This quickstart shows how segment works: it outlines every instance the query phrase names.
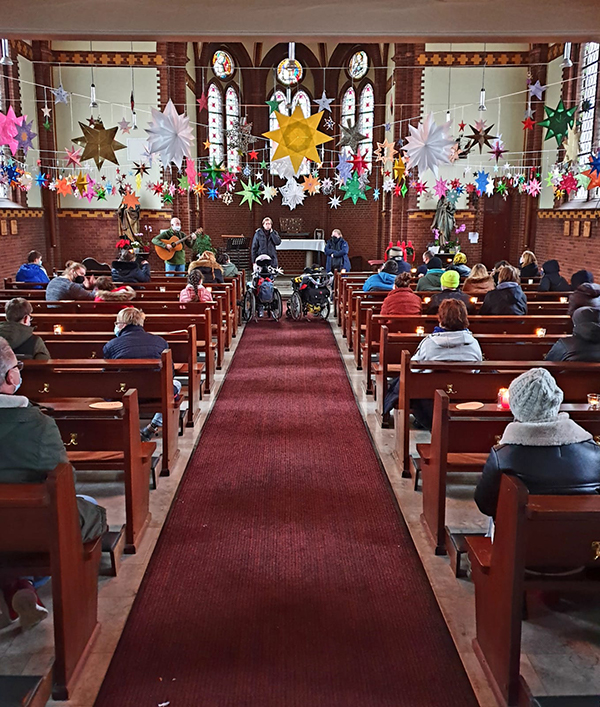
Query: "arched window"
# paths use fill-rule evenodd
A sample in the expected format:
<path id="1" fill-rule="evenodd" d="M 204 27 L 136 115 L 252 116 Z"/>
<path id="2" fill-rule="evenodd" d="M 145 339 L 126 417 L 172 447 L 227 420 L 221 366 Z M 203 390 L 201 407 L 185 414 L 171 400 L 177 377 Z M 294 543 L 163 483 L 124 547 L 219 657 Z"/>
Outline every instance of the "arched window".
<path id="1" fill-rule="evenodd" d="M 359 143 L 358 148 L 365 158 L 370 168 L 372 160 L 373 138 L 374 112 L 374 93 L 372 84 L 368 83 L 364 87 L 360 93 L 359 108 L 358 127 L 361 134 L 367 138 Z"/>
<path id="2" fill-rule="evenodd" d="M 586 171 L 589 167 L 589 158 L 598 142 L 595 135 L 596 115 L 596 103 L 598 92 L 598 82 L 600 43 L 588 42 L 582 46 L 581 55 L 581 86 L 580 105 L 587 107 L 586 111 L 581 111 L 582 122 L 579 146 L 579 156 L 578 161 L 582 169 Z M 580 189 L 577 194 L 577 198 L 588 198 L 588 190 Z"/>
<path id="3" fill-rule="evenodd" d="M 209 151 L 209 160 L 219 163 L 224 160 L 225 147 L 224 136 L 223 103 L 223 96 L 220 88 L 216 83 L 212 82 L 208 88 L 208 139 L 210 144 Z"/>
<path id="4" fill-rule="evenodd" d="M 350 86 L 345 92 L 342 98 L 341 107 L 341 125 L 345 127 L 351 127 L 355 125 L 356 121 L 356 93 L 354 87 Z M 351 156 L 352 152 L 349 147 L 344 147 L 342 150 L 343 154 L 347 157 Z"/>
<path id="5" fill-rule="evenodd" d="M 309 117 L 311 114 L 311 105 L 309 95 L 304 91 L 300 90 L 293 96 L 291 107 L 291 113 L 299 105 L 302 110 L 304 117 Z M 286 96 L 282 91 L 278 90 L 271 95 L 270 100 L 274 99 L 279 101 L 279 105 L 278 112 L 286 115 L 290 115 L 288 108 Z M 305 159 L 302 163 L 297 176 L 310 174 L 310 162 Z M 276 130 L 279 126 L 277 118 L 274 112 L 269 116 L 269 128 L 271 131 Z M 276 143 L 271 140 L 270 149 L 270 155 L 272 161 L 276 148 Z M 271 174 L 278 174 L 276 169 L 271 168 Z"/>
<path id="6" fill-rule="evenodd" d="M 301 107 L 304 117 L 307 118 L 311 115 L 311 108 L 310 99 L 308 95 L 305 91 L 299 90 L 294 96 L 292 102 L 292 113 L 298 105 Z"/>
<path id="7" fill-rule="evenodd" d="M 233 86 L 229 86 L 226 91 L 225 98 L 226 124 L 226 130 L 230 130 L 239 125 L 240 115 L 240 103 L 237 90 Z M 229 171 L 235 171 L 240 164 L 241 158 L 238 149 L 229 145 L 229 139 L 227 142 L 227 167 Z"/>

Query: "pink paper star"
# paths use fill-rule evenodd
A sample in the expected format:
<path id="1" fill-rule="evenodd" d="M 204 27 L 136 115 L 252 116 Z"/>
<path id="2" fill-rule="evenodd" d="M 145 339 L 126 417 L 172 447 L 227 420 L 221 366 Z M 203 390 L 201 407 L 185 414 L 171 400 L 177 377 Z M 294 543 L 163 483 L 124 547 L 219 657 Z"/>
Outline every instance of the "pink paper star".
<path id="1" fill-rule="evenodd" d="M 436 196 L 439 198 L 446 195 L 448 191 L 448 186 L 447 182 L 443 179 L 439 178 L 436 182 L 433 190 Z"/>
<path id="2" fill-rule="evenodd" d="M 196 182 L 197 172 L 194 164 L 194 160 L 186 158 L 186 175 L 190 186 L 194 186 Z"/>
<path id="3" fill-rule="evenodd" d="M 16 154 L 18 147 L 18 142 L 16 136 L 18 132 L 18 126 L 22 120 L 17 118 L 11 105 L 5 115 L 0 112 L 0 145 L 8 145 L 13 155 Z"/>
<path id="4" fill-rule="evenodd" d="M 65 147 L 65 151 L 67 155 L 67 167 L 72 166 L 76 167 L 81 166 L 81 162 L 82 148 L 75 148 L 71 150 Z"/>
<path id="5" fill-rule="evenodd" d="M 200 112 L 201 111 L 208 108 L 208 99 L 204 91 L 203 91 L 201 95 L 197 100 Z"/>

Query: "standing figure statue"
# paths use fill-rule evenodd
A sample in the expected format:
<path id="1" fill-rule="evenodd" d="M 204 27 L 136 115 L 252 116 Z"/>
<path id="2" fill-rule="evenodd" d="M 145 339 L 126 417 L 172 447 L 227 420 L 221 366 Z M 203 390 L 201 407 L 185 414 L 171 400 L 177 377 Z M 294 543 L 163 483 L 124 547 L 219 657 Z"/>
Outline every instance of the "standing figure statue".
<path id="1" fill-rule="evenodd" d="M 431 225 L 431 230 L 439 234 L 437 239 L 441 248 L 444 248 L 452 238 L 452 233 L 456 226 L 456 221 L 455 217 L 456 209 L 455 205 L 445 197 L 441 196 L 438 202 L 435 215 Z"/>
<path id="2" fill-rule="evenodd" d="M 119 236 L 123 238 L 127 238 L 132 241 L 136 239 L 136 235 L 140 230 L 140 214 L 141 210 L 139 204 L 134 207 L 128 207 L 123 203 L 121 203 L 117 210 L 119 232 Z"/>

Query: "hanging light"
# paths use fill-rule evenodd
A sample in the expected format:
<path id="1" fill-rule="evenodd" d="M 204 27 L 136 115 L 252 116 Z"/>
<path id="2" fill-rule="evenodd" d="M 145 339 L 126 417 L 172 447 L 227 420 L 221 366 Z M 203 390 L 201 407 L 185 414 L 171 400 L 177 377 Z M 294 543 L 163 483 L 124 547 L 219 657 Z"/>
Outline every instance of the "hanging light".
<path id="1" fill-rule="evenodd" d="M 135 104 L 134 91 L 135 87 L 134 80 L 134 69 L 132 63 L 131 70 L 131 88 L 130 101 L 132 125 L 133 130 L 138 130 L 137 121 L 137 117 L 135 109 Z M 133 55 L 133 42 L 131 42 L 131 51 Z"/>
<path id="2" fill-rule="evenodd" d="M 570 42 L 565 42 L 564 47 L 563 56 L 563 60 L 560 66 L 562 70 L 563 69 L 567 69 L 572 67 L 573 63 L 571 59 L 571 55 L 572 43 Z"/>
<path id="3" fill-rule="evenodd" d="M 0 40 L 0 65 L 8 66 L 13 64 L 10 54 L 10 48 L 8 39 L 4 38 Z"/>
<path id="4" fill-rule="evenodd" d="M 485 58 L 484 63 L 482 77 L 482 87 L 480 92 L 479 111 L 482 112 L 487 110 L 486 103 L 485 77 L 486 60 Z M 488 45 L 484 44 L 484 54 L 486 51 Z"/>
<path id="5" fill-rule="evenodd" d="M 449 67 L 448 88 L 447 104 L 446 119 L 446 123 L 449 123 L 451 120 L 450 101 L 451 97 L 451 79 L 452 75 L 451 70 L 451 66 Z M 452 53 L 452 44 L 450 44 L 450 53 Z"/>
<path id="6" fill-rule="evenodd" d="M 92 65 L 91 70 L 91 75 L 90 98 L 90 108 L 97 108 L 98 106 L 96 99 L 96 89 L 94 81 L 94 69 Z M 92 47 L 92 43 L 90 40 L 90 54 L 93 51 Z"/>

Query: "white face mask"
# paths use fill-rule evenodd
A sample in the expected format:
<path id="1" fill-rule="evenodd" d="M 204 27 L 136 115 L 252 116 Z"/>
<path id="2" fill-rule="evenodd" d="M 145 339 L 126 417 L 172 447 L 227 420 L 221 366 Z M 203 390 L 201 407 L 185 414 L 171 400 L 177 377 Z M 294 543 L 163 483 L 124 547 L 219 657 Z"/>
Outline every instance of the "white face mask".
<path id="1" fill-rule="evenodd" d="M 119 336 L 120 332 L 121 332 L 121 328 L 120 324 L 115 324 L 114 328 L 114 332 L 115 336 Z"/>
<path id="2" fill-rule="evenodd" d="M 179 225 L 173 225 L 172 228 L 173 231 L 178 232 L 181 230 L 181 226 Z"/>

